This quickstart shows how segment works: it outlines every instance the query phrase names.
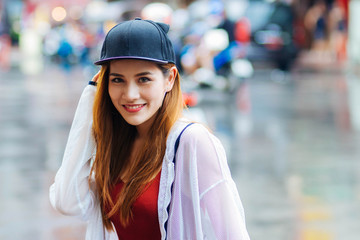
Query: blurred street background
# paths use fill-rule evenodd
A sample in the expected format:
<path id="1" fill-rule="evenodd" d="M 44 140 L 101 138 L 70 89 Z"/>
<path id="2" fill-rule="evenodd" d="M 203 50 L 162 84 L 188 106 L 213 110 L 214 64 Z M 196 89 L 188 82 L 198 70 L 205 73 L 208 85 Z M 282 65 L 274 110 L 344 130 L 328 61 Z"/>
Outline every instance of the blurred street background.
<path id="1" fill-rule="evenodd" d="M 0 0 L 0 240 L 70 240 L 85 239 L 85 224 L 76 218 L 61 215 L 51 208 L 48 198 L 48 190 L 61 163 L 63 153 L 76 105 L 83 89 L 99 68 L 92 63 L 99 58 L 102 41 L 108 30 L 118 22 L 139 17 L 171 24 L 170 35 L 174 45 L 177 58 L 177 65 L 181 72 L 184 98 L 189 107 L 186 115 L 209 126 L 225 147 L 231 172 L 236 183 L 245 209 L 248 230 L 252 240 L 358 240 L 360 235 L 360 30 L 360 1 L 356 0 L 196 0 L 172 0 L 155 3 L 145 0 L 122 1 L 86 0 Z"/>

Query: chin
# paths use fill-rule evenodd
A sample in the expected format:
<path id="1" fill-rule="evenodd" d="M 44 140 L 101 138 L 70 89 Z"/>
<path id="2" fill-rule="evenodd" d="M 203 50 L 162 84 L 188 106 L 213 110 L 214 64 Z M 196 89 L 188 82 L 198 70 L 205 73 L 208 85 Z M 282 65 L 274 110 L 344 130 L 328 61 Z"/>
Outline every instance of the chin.
<path id="1" fill-rule="evenodd" d="M 125 121 L 129 124 L 134 126 L 138 126 L 147 122 L 150 119 L 145 119 L 129 118 L 124 118 Z"/>
<path id="2" fill-rule="evenodd" d="M 129 120 L 125 119 L 125 120 L 129 125 L 136 126 L 140 125 L 144 122 L 143 121 Z"/>

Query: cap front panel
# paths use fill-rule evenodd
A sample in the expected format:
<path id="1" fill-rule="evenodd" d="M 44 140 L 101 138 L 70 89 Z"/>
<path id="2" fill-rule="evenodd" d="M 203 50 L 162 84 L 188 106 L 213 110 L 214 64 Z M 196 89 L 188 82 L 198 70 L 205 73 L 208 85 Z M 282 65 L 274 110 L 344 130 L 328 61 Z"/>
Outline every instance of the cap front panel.
<path id="1" fill-rule="evenodd" d="M 161 41 L 159 33 L 155 26 L 150 23 L 143 21 L 134 21 L 132 27 L 131 31 L 131 35 L 129 43 L 131 45 L 129 46 L 130 54 L 128 55 L 134 56 L 143 57 L 151 59 L 164 60 L 162 56 L 161 45 Z"/>
<path id="2" fill-rule="evenodd" d="M 129 54 L 129 50 L 128 52 L 129 46 L 129 42 L 128 35 L 127 33 L 130 26 L 129 27 L 130 24 L 126 22 L 121 24 L 123 24 L 123 28 L 116 28 L 110 33 L 109 31 L 107 42 L 108 42 L 107 47 L 107 51 L 106 58 L 111 58 L 121 56 L 128 56 Z"/>

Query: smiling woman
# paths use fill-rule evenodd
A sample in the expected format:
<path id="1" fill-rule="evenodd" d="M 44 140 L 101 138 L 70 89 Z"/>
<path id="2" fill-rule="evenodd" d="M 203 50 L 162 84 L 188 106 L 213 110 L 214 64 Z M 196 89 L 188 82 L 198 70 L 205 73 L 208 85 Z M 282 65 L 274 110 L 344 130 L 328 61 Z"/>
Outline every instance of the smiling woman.
<path id="1" fill-rule="evenodd" d="M 224 150 L 219 140 L 200 124 L 191 124 L 190 120 L 182 118 L 183 102 L 178 71 L 175 65 L 175 55 L 167 33 L 169 29 L 168 25 L 147 20 L 136 19 L 118 24 L 107 34 L 102 49 L 100 61 L 95 62 L 102 67 L 84 91 L 79 104 L 70 133 L 62 164 L 50 189 L 50 199 L 53 206 L 59 211 L 68 215 L 77 215 L 88 221 L 87 239 L 129 239 L 134 240 L 149 239 L 226 239 L 249 240 L 245 225 L 244 212 L 235 184 L 231 177 Z"/>

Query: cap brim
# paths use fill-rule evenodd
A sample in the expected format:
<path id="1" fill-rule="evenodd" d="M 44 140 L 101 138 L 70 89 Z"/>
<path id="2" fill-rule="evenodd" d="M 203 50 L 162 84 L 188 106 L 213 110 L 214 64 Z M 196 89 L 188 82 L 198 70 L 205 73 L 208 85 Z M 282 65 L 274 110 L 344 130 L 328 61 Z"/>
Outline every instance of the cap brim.
<path id="1" fill-rule="evenodd" d="M 150 58 L 143 57 L 129 56 L 123 56 L 119 57 L 113 57 L 102 59 L 93 63 L 96 65 L 101 65 L 113 60 L 128 59 L 133 59 L 144 60 L 151 61 L 155 62 L 162 63 L 166 64 L 170 62 L 168 61 L 162 60 Z"/>

